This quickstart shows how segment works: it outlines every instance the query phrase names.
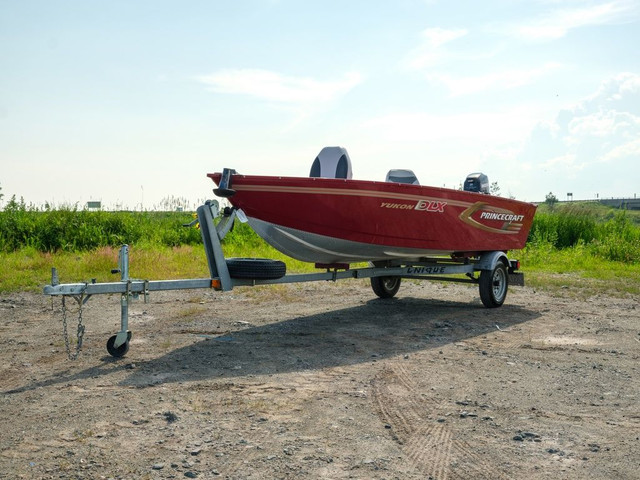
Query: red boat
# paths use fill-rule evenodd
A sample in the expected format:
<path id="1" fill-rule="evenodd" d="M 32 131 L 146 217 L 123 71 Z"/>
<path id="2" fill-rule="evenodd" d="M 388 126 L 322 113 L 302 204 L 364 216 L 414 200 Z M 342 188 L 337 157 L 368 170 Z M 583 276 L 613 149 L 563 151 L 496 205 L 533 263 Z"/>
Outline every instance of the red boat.
<path id="1" fill-rule="evenodd" d="M 486 175 L 478 173 L 467 176 L 463 191 L 421 186 L 412 171 L 391 169 L 384 182 L 353 180 L 348 152 L 343 147 L 325 147 L 313 162 L 309 178 L 241 175 L 230 169 L 208 175 L 218 186 L 213 192 L 228 199 L 235 208 L 225 208 L 219 223 L 213 224 L 220 211 L 218 201 L 208 201 L 196 210 L 210 273 L 210 278 L 153 281 L 129 279 L 129 245 L 121 247 L 117 271 L 121 273 L 121 282 L 60 284 L 56 268 L 52 270 L 51 284 L 44 287 L 45 294 L 63 296 L 63 316 L 66 297 L 73 297 L 79 304 L 79 319 L 76 352 L 71 351 L 65 329 L 68 358 L 77 358 L 83 337 L 82 306 L 92 295 L 121 293 L 121 329 L 107 341 L 107 350 L 114 358 L 127 354 L 131 334 L 128 327 L 129 300 L 135 295 L 143 294 L 146 300 L 150 291 L 203 288 L 228 291 L 237 286 L 336 280 L 351 278 L 369 278 L 374 293 L 381 298 L 391 298 L 397 293 L 403 278 L 428 280 L 435 279 L 478 284 L 481 302 L 488 308 L 500 307 L 505 300 L 509 285 L 525 285 L 518 261 L 507 258 L 506 251 L 524 247 L 536 209 L 535 205 L 489 195 L 489 183 Z M 278 260 L 247 258 L 224 258 L 221 242 L 233 226 L 235 220 L 245 218 L 262 238 L 288 256 L 326 268 L 326 272 L 286 275 L 286 263 Z M 366 261 L 374 265 L 350 269 L 349 264 Z"/>
<path id="2" fill-rule="evenodd" d="M 227 168 L 221 173 L 208 174 L 219 187 L 214 190 L 218 196 L 227 197 L 230 203 L 245 214 L 251 227 L 267 242 L 288 256 L 304 261 L 322 264 L 345 264 L 367 261 L 402 260 L 409 261 L 435 255 L 449 255 L 455 258 L 475 257 L 489 251 L 505 251 L 524 248 L 537 206 L 532 204 L 482 193 L 488 191 L 488 181 L 483 174 L 468 176 L 464 191 L 419 185 L 412 171 L 404 170 L 391 170 L 385 182 L 355 180 L 351 179 L 351 163 L 346 150 L 340 147 L 325 147 L 316 159 L 308 177 L 255 176 L 239 174 Z"/>

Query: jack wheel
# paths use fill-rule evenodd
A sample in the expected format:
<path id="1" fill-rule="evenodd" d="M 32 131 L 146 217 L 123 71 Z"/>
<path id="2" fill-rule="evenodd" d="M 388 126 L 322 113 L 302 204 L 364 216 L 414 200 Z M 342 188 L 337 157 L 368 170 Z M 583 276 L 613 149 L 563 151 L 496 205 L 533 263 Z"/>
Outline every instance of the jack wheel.
<path id="1" fill-rule="evenodd" d="M 401 277 L 388 276 L 386 277 L 371 277 L 371 285 L 374 292 L 378 297 L 383 298 L 393 298 L 398 291 L 400 287 L 401 281 Z"/>
<path id="2" fill-rule="evenodd" d="M 131 338 L 131 332 L 127 332 L 127 340 L 123 344 L 116 348 L 115 343 L 117 335 L 111 336 L 107 342 L 107 350 L 110 355 L 116 358 L 123 357 L 128 352 L 129 348 L 129 342 Z"/>

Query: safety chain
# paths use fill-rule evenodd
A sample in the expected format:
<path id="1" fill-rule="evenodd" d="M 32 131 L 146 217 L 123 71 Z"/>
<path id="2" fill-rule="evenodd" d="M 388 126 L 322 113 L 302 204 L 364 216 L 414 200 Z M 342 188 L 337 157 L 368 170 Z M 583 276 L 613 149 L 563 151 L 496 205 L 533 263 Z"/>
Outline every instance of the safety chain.
<path id="1" fill-rule="evenodd" d="M 74 353 L 71 352 L 70 342 L 67 327 L 67 316 L 66 299 L 67 295 L 62 295 L 62 311 L 63 333 L 67 355 L 70 360 L 76 360 L 78 357 L 81 350 L 85 328 L 83 324 L 83 316 L 82 318 L 84 299 L 84 292 L 79 296 L 72 296 L 78 302 L 78 316 L 77 339 L 76 349 Z"/>

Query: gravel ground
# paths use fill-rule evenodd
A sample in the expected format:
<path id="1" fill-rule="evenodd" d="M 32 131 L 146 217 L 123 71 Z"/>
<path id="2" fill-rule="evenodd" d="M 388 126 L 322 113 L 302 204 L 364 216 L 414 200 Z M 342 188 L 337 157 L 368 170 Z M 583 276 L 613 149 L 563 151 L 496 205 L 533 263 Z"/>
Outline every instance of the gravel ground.
<path id="1" fill-rule="evenodd" d="M 382 479 L 637 479 L 640 468 L 640 329 L 638 299 L 597 296 L 585 300 L 513 287 L 503 308 L 484 309 L 473 286 L 406 281 L 395 299 L 378 300 L 364 280 L 236 289 L 226 293 L 207 291 L 153 293 L 149 304 L 134 302 L 130 308 L 131 345 L 127 356 L 116 360 L 108 355 L 104 344 L 119 328 L 119 296 L 94 296 L 82 309 L 86 331 L 82 353 L 76 361 L 66 359 L 59 301 L 32 292 L 0 295 L 0 478 L 164 479 L 173 478 L 275 479 L 279 478 Z M 78 308 L 72 301 L 68 330 L 75 335 Z"/>

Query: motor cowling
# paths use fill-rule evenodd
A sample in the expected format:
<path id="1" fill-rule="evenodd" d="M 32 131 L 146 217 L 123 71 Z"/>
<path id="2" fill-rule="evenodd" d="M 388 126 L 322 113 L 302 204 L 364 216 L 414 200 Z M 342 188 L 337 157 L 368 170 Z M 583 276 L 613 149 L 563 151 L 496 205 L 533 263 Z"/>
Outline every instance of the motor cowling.
<path id="1" fill-rule="evenodd" d="M 490 186 L 488 178 L 485 174 L 478 172 L 467 175 L 463 187 L 463 191 L 483 193 L 486 194 L 490 194 Z"/>

